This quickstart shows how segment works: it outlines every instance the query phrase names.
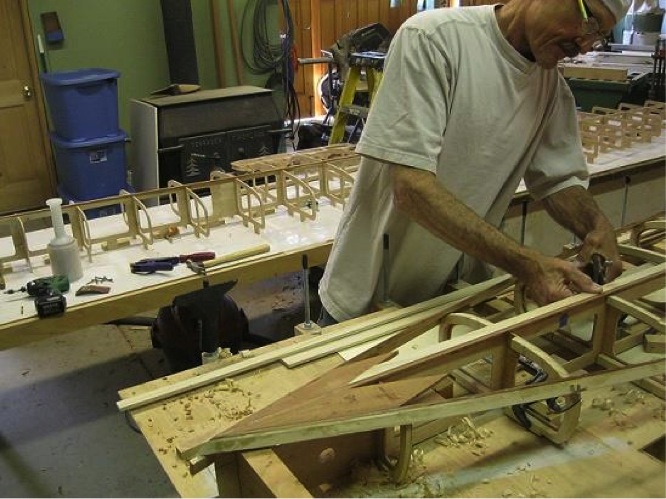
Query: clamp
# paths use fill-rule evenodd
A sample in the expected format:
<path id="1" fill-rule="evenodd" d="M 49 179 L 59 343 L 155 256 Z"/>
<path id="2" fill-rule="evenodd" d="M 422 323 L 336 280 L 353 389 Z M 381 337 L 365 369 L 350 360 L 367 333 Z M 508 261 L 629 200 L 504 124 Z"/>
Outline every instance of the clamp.
<path id="1" fill-rule="evenodd" d="M 517 362 L 533 377 L 527 380 L 526 385 L 542 382 L 548 380 L 548 373 L 536 363 L 520 354 Z M 532 402 L 512 405 L 512 411 L 515 417 L 522 426 L 529 429 L 532 424 L 527 415 L 527 409 L 537 401 Z M 578 396 L 570 404 L 560 404 L 557 398 L 550 398 L 546 399 L 546 405 L 551 412 L 557 414 L 561 414 L 569 410 L 581 401 L 580 396 Z"/>

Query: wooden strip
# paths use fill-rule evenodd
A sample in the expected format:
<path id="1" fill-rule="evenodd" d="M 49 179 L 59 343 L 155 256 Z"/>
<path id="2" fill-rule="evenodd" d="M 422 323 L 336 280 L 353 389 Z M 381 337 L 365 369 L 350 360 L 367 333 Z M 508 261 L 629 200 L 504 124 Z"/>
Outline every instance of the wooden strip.
<path id="1" fill-rule="evenodd" d="M 187 459 L 200 455 L 205 455 L 249 449 L 262 448 L 286 443 L 374 430 L 408 424 L 414 424 L 454 416 L 459 416 L 576 393 L 631 381 L 659 374 L 664 372 L 663 360 L 659 360 L 617 370 L 574 376 L 562 381 L 529 385 L 500 390 L 492 393 L 474 395 L 440 403 L 389 410 L 384 412 L 364 415 L 352 419 L 321 421 L 234 436 L 221 437 L 194 448 L 181 450 L 182 456 Z"/>
<path id="2" fill-rule="evenodd" d="M 507 332 L 512 332 L 517 335 L 521 335 L 520 328 L 526 328 L 532 330 L 542 328 L 548 323 L 555 321 L 562 317 L 571 317 L 586 309 L 592 308 L 603 304 L 606 297 L 612 293 L 626 290 L 661 279 L 666 268 L 666 264 L 662 264 L 627 275 L 623 275 L 615 281 L 604 286 L 602 293 L 598 294 L 579 294 L 505 320 L 442 343 L 426 347 L 420 350 L 418 358 L 407 358 L 375 366 L 353 381 L 354 384 L 370 383 L 416 369 L 423 365 L 437 364 L 443 356 L 454 351 L 462 354 L 462 349 L 472 349 L 494 338 L 500 337 Z"/>
<path id="3" fill-rule="evenodd" d="M 225 367 L 196 377 L 156 389 L 150 392 L 126 398 L 117 402 L 117 407 L 122 411 L 135 409 L 190 390 L 198 388 L 214 382 L 268 365 L 285 357 L 336 339 L 353 335 L 359 332 L 409 316 L 416 312 L 436 307 L 460 297 L 465 297 L 474 294 L 477 290 L 481 292 L 489 287 L 498 286 L 502 283 L 508 285 L 514 280 L 511 276 L 505 275 L 456 292 L 441 296 L 419 304 L 385 313 L 379 313 L 325 328 L 323 334 L 283 348 L 257 356 L 239 364 Z"/>
<path id="4" fill-rule="evenodd" d="M 571 65 L 565 64 L 563 67 L 563 76 L 566 78 L 575 78 L 595 80 L 618 81 L 626 82 L 627 78 L 628 70 L 619 68 L 594 67 L 587 65 Z"/>
<path id="5" fill-rule="evenodd" d="M 270 246 L 268 243 L 265 243 L 250 247 L 237 251 L 229 253 L 213 259 L 202 262 L 200 263 L 206 270 L 223 264 L 236 261 L 241 259 L 266 253 L 270 251 Z"/>
<path id="6" fill-rule="evenodd" d="M 431 327 L 437 325 L 442 317 L 460 309 L 477 304 L 505 290 L 514 278 L 506 275 L 479 284 L 461 289 L 437 298 L 438 306 L 430 306 L 421 311 L 424 307 L 417 305 L 392 312 L 389 320 L 385 320 L 371 328 L 356 329 L 353 336 L 346 336 L 334 342 L 328 342 L 317 347 L 291 355 L 281 360 L 287 367 L 295 367 L 333 353 L 383 337 L 391 336 L 399 332 L 400 338 L 394 340 L 389 344 L 383 344 L 382 352 L 389 351 L 412 339 Z M 410 326 L 418 324 L 420 328 L 416 331 L 409 332 Z M 369 355 L 377 355 L 379 346 L 373 348 Z M 423 303 L 428 304 L 433 301 Z"/>
<path id="7" fill-rule="evenodd" d="M 663 400 L 666 400 L 666 387 L 663 380 L 658 381 L 653 378 L 647 378 L 643 379 L 638 379 L 634 381 L 635 385 Z M 618 359 L 604 354 L 600 354 L 597 359 L 597 364 L 605 368 L 609 368 L 614 369 L 626 367 L 627 363 Z M 663 378 L 664 374 L 665 373 L 661 373 Z"/>
<path id="8" fill-rule="evenodd" d="M 666 255 L 652 250 L 647 249 L 629 245 L 619 244 L 618 246 L 621 254 L 629 257 L 633 257 L 638 258 L 644 262 L 661 263 L 666 261 Z"/>

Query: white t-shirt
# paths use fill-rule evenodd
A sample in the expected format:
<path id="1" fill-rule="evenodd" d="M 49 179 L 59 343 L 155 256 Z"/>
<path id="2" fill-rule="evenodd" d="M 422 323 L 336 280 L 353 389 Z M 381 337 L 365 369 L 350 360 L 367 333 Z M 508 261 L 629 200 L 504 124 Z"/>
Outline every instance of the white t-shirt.
<path id="1" fill-rule="evenodd" d="M 363 156 L 358 176 L 343 215 L 320 287 L 321 302 L 335 319 L 342 321 L 367 313 L 374 300 L 382 299 L 383 234 L 389 234 L 389 299 L 406 307 L 437 295 L 462 254 L 395 209 L 388 164 L 394 163 L 431 171 L 448 190 L 490 224 L 499 225 L 522 177 L 532 196 L 539 199 L 572 185 L 587 186 L 588 173 L 580 143 L 573 96 L 557 69 L 545 70 L 518 53 L 501 34 L 492 5 L 475 7 L 434 9 L 409 18 L 394 36 L 385 62 L 384 77 L 373 104 L 357 150 Z"/>

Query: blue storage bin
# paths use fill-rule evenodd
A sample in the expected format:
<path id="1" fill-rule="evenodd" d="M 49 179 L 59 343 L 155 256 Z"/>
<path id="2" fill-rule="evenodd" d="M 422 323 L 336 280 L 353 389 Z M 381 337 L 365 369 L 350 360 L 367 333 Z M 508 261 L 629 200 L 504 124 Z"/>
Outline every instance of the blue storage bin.
<path id="1" fill-rule="evenodd" d="M 118 194 L 119 190 L 125 188 L 126 182 L 125 142 L 127 135 L 122 131 L 115 136 L 105 137 L 79 142 L 66 140 L 52 133 L 51 140 L 54 147 L 57 175 L 59 184 L 77 200 L 89 200 Z"/>
<path id="2" fill-rule="evenodd" d="M 119 127 L 118 106 L 118 90 L 117 81 L 120 75 L 119 71 L 99 68 L 84 69 L 46 73 L 40 75 L 43 84 L 46 101 L 55 133 L 66 140 L 73 141 L 84 141 L 92 138 L 117 135 L 120 131 Z"/>

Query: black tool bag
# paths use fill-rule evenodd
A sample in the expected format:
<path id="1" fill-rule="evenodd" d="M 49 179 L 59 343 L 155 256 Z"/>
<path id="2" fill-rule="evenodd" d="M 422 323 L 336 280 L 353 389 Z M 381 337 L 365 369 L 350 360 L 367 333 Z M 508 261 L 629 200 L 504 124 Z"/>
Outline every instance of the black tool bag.
<path id="1" fill-rule="evenodd" d="M 198 317 L 186 306 L 171 306 L 160 308 L 151 330 L 151 339 L 154 347 L 163 349 L 166 358 L 172 372 L 179 372 L 202 364 L 201 353 L 201 336 Z M 249 324 L 246 315 L 229 296 L 223 295 L 219 307 L 219 344 L 224 348 L 230 348 L 233 353 L 237 353 L 241 346 L 241 340 L 248 336 Z"/>

